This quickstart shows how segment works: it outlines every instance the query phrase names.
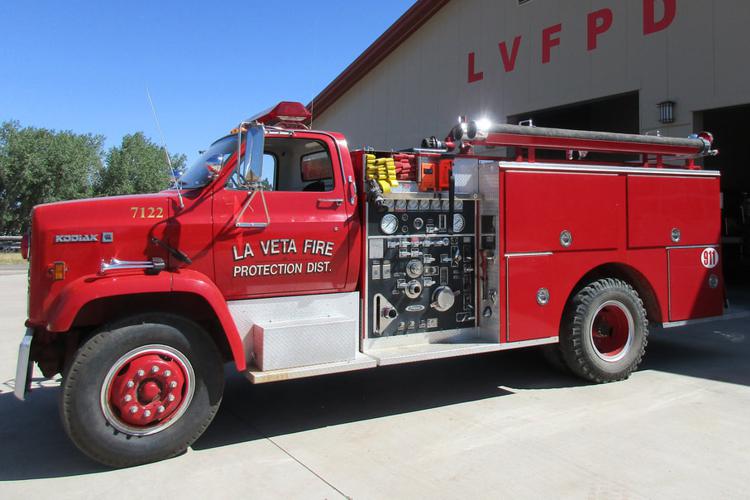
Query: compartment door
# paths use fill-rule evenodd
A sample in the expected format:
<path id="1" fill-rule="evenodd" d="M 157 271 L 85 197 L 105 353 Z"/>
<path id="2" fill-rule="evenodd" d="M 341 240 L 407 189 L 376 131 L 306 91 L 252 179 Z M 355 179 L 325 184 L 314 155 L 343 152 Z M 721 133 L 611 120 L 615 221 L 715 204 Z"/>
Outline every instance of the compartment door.
<path id="1" fill-rule="evenodd" d="M 721 270 L 720 251 L 718 247 L 709 246 L 705 247 L 675 248 L 668 250 L 669 274 L 669 321 L 680 321 L 721 315 L 723 311 L 724 285 Z"/>
<path id="2" fill-rule="evenodd" d="M 516 255 L 506 256 L 507 275 L 507 323 L 508 341 L 513 342 L 558 336 L 560 314 L 566 298 L 561 293 L 562 286 L 556 283 L 553 254 Z"/>

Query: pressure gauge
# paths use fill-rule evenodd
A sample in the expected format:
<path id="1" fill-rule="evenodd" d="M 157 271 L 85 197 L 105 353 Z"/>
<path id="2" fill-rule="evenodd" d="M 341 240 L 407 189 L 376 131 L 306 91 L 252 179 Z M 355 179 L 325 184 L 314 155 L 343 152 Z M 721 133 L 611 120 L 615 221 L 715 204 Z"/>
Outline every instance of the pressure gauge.
<path id="1" fill-rule="evenodd" d="M 383 216 L 381 220 L 380 227 L 381 231 L 386 235 L 390 235 L 394 234 L 397 230 L 399 226 L 399 221 L 397 217 L 393 214 L 388 213 Z"/>
<path id="2" fill-rule="evenodd" d="M 403 199 L 397 199 L 396 202 L 395 207 L 396 211 L 405 211 L 407 207 L 407 200 Z"/>
<path id="3" fill-rule="evenodd" d="M 384 207 L 388 210 L 386 211 L 393 211 L 395 203 L 396 202 L 392 199 L 385 199 L 383 203 Z"/>
<path id="4" fill-rule="evenodd" d="M 463 202 L 464 201 L 456 199 L 454 203 L 454 209 L 457 211 L 462 211 L 463 209 Z"/>
<path id="5" fill-rule="evenodd" d="M 447 200 L 443 200 L 442 203 L 442 210 L 447 212 L 449 209 L 449 201 Z"/>
<path id="6" fill-rule="evenodd" d="M 410 211 L 414 211 L 418 210 L 419 205 L 419 201 L 417 200 L 409 200 L 408 203 L 408 208 Z"/>
<path id="7" fill-rule="evenodd" d="M 424 199 L 419 201 L 419 210 L 422 211 L 426 211 L 430 209 L 430 200 Z"/>
<path id="8" fill-rule="evenodd" d="M 431 200 L 431 207 L 430 207 L 432 211 L 440 211 L 441 205 L 441 204 L 440 200 L 436 199 L 432 199 L 434 200 Z"/>
<path id="9" fill-rule="evenodd" d="M 459 214 L 454 214 L 453 219 L 453 232 L 456 233 L 461 233 L 465 228 L 465 219 L 463 215 Z"/>

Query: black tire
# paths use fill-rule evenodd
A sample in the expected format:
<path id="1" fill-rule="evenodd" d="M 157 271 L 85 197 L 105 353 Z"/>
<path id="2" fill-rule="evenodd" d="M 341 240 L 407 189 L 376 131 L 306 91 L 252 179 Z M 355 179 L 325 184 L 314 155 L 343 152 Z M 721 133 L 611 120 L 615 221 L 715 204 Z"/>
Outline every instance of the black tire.
<path id="1" fill-rule="evenodd" d="M 640 363 L 644 355 L 648 337 L 648 320 L 642 301 L 637 292 L 627 283 L 618 279 L 606 278 L 593 282 L 575 294 L 568 305 L 561 325 L 560 338 L 560 349 L 565 363 L 573 373 L 587 380 L 599 383 L 603 383 L 627 379 Z"/>
<path id="2" fill-rule="evenodd" d="M 129 318 L 98 331 L 79 347 L 63 378 L 60 410 L 63 426 L 69 437 L 81 451 L 96 461 L 112 467 L 127 467 L 170 458 L 182 453 L 203 433 L 214 417 L 221 402 L 224 385 L 223 363 L 219 351 L 209 335 L 197 324 L 179 316 L 163 314 L 147 314 Z M 133 432 L 121 428 L 124 424 L 117 416 L 120 410 L 110 404 L 112 380 L 122 374 L 124 369 L 116 372 L 116 365 L 129 353 L 147 348 L 143 346 L 163 346 L 176 356 L 163 358 L 166 362 L 184 359 L 193 382 L 181 385 L 177 390 L 186 391 L 192 385 L 189 398 L 183 393 L 169 424 L 157 420 L 151 428 L 154 433 L 143 435 L 138 431 L 148 432 L 148 425 Z M 162 389 L 156 398 L 157 404 L 162 392 L 173 389 Z M 103 387 L 108 379 L 108 390 L 104 392 Z M 165 398 L 164 405 L 171 411 Z M 141 382 L 135 390 L 140 392 Z M 164 370 L 163 375 L 172 373 Z"/>

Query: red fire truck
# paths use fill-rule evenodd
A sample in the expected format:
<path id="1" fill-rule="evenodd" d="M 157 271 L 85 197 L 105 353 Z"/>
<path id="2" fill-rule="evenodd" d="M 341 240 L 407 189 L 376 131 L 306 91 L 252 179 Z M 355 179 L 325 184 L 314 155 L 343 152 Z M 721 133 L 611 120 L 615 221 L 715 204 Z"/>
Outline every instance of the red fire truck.
<path id="1" fill-rule="evenodd" d="M 715 153 L 709 133 L 685 139 L 565 130 L 460 120 L 444 141 L 428 137 L 421 147 L 403 151 L 349 150 L 343 134 L 309 129 L 310 112 L 300 103 L 284 102 L 248 121 L 212 144 L 169 190 L 157 194 L 91 199 L 36 206 L 23 245 L 30 262 L 27 329 L 20 348 L 15 391 L 22 400 L 29 389 L 33 362 L 47 378 L 62 373 L 60 412 L 67 435 L 87 456 L 110 466 L 127 466 L 171 457 L 185 450 L 208 426 L 221 403 L 227 361 L 254 384 L 531 346 L 545 346 L 547 354 L 584 379 L 599 383 L 626 379 L 644 356 L 649 325 L 671 326 L 723 313 L 724 289 L 719 258 L 720 210 L 719 172 L 700 169 L 694 159 Z"/>

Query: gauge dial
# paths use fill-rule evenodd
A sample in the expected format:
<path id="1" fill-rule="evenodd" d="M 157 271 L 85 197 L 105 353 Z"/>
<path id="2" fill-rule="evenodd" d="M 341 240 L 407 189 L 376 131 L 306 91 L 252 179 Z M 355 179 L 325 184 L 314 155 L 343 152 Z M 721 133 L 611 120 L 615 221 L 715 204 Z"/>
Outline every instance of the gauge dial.
<path id="1" fill-rule="evenodd" d="M 407 207 L 407 200 L 403 199 L 398 199 L 397 201 L 396 199 L 395 210 L 398 211 L 405 211 Z"/>
<path id="2" fill-rule="evenodd" d="M 449 201 L 447 200 L 443 200 L 442 203 L 442 207 L 441 207 L 443 211 L 448 211 L 449 209 Z"/>
<path id="3" fill-rule="evenodd" d="M 440 200 L 436 199 L 432 199 L 434 200 L 431 200 L 431 207 L 430 205 L 431 210 L 436 211 L 440 211 L 441 205 L 441 204 Z"/>
<path id="4" fill-rule="evenodd" d="M 419 201 L 417 200 L 409 200 L 408 203 L 408 208 L 410 211 L 414 211 L 418 210 L 419 205 Z"/>
<path id="5" fill-rule="evenodd" d="M 427 199 L 423 200 L 420 200 L 419 203 L 419 210 L 422 211 L 426 211 L 430 209 L 430 200 L 425 200 Z"/>
<path id="6" fill-rule="evenodd" d="M 464 201 L 456 199 L 454 203 L 454 209 L 458 211 L 462 211 L 463 209 L 463 202 Z"/>
<path id="7" fill-rule="evenodd" d="M 385 199 L 384 201 L 384 205 L 388 211 L 393 211 L 395 203 L 396 202 L 392 199 Z"/>
<path id="8" fill-rule="evenodd" d="M 390 214 L 385 214 L 381 220 L 380 228 L 383 233 L 387 235 L 391 235 L 395 233 L 399 227 L 399 223 L 398 219 L 395 215 L 388 213 Z"/>
<path id="9" fill-rule="evenodd" d="M 462 233 L 465 228 L 465 219 L 463 215 L 459 214 L 454 214 L 453 219 L 453 232 L 456 233 Z"/>

